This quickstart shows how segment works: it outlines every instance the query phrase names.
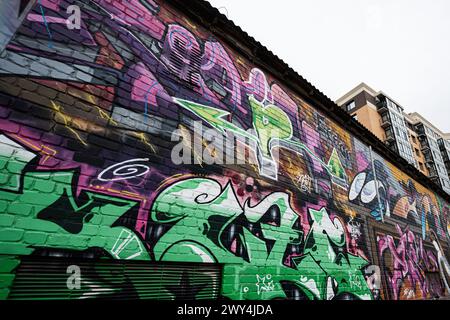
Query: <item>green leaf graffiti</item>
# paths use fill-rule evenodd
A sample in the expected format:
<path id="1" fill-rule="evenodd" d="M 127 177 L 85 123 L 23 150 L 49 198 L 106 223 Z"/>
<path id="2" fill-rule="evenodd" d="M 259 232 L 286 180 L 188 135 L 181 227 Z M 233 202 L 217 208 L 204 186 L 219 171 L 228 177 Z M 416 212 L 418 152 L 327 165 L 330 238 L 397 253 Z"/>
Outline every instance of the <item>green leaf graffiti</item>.
<path id="1" fill-rule="evenodd" d="M 331 171 L 334 176 L 344 180 L 346 179 L 346 175 L 343 167 L 339 157 L 335 148 L 333 151 L 327 166 L 329 167 Z"/>
<path id="2" fill-rule="evenodd" d="M 276 139 L 281 140 L 288 140 L 292 137 L 293 131 L 292 125 L 290 120 L 286 113 L 278 107 L 274 105 L 269 105 L 265 106 L 254 98 L 253 96 L 249 96 L 249 103 L 251 107 L 253 116 L 253 126 L 257 133 L 260 147 L 265 157 L 271 157 L 271 142 Z"/>

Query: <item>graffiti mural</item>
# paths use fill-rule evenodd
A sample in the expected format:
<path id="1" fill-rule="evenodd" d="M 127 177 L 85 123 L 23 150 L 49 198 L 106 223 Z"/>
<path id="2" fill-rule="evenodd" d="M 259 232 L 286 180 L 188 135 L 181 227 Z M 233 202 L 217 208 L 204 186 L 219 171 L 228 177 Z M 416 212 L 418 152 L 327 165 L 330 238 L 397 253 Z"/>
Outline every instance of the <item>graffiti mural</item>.
<path id="1" fill-rule="evenodd" d="M 3 253 L 30 254 L 35 248 L 46 247 L 84 250 L 93 247 L 101 247 L 117 259 L 148 259 L 148 255 L 140 239 L 129 229 L 116 224 L 119 218 L 136 208 L 138 204 L 136 201 L 118 198 L 91 192 L 80 192 L 77 197 L 74 193 L 73 186 L 77 184 L 77 178 L 79 174 L 76 170 L 54 171 L 25 171 L 25 166 L 36 156 L 5 136 L 0 136 L 2 147 L 0 151 L 0 163 L 2 163 L 2 177 L 11 177 L 11 180 L 0 186 L 1 199 L 11 202 L 7 213 L 20 215 L 15 226 L 22 224 L 33 230 L 48 232 L 49 236 L 33 237 L 33 241 L 15 242 L 10 251 Z"/>
<path id="2" fill-rule="evenodd" d="M 0 299 L 20 297 L 21 270 L 37 258 L 66 257 L 56 271 L 63 274 L 70 256 L 90 257 L 81 271 L 91 274 L 85 281 L 63 290 L 66 298 L 120 297 L 131 290 L 134 298 L 148 298 L 137 277 L 123 273 L 112 281 L 108 272 L 94 267 L 99 262 L 122 263 L 124 272 L 141 263 L 156 273 L 174 269 L 176 281 L 163 280 L 154 298 L 169 299 L 196 298 L 332 300 L 363 299 L 429 299 L 449 295 L 450 203 L 397 168 L 335 122 L 303 96 L 288 89 L 283 80 L 245 58 L 203 26 L 193 22 L 175 6 L 162 1 L 122 0 L 41 0 L 32 7 L 0 55 L 0 276 L 6 280 L 0 283 Z M 71 15 L 80 12 L 76 22 Z"/>
<path id="3" fill-rule="evenodd" d="M 194 178 L 178 182 L 162 192 L 157 198 L 152 209 L 152 220 L 160 224 L 173 225 L 163 234 L 157 232 L 153 234 L 157 239 L 151 250 L 156 260 L 171 261 L 184 261 L 188 259 L 197 262 L 238 264 L 242 266 L 233 272 L 243 273 L 238 277 L 245 282 L 248 274 L 258 274 L 259 270 L 271 271 L 270 279 L 273 286 L 272 290 L 261 290 L 257 284 L 254 292 L 254 286 L 244 283 L 245 290 L 233 286 L 236 279 L 229 277 L 230 283 L 224 282 L 224 294 L 234 298 L 255 299 L 263 295 L 268 299 L 286 297 L 283 291 L 286 287 L 297 291 L 296 295 L 311 299 L 330 299 L 353 295 L 362 299 L 371 299 L 371 294 L 365 284 L 358 289 L 348 282 L 348 277 L 352 277 L 363 283 L 365 282 L 362 270 L 368 263 L 364 259 L 346 252 L 346 232 L 342 221 L 337 217 L 331 217 L 324 207 L 320 210 L 308 209 L 308 214 L 310 221 L 309 230 L 306 235 L 300 216 L 291 208 L 289 195 L 277 191 L 268 195 L 257 204 L 253 204 L 248 201 L 241 205 L 230 180 L 224 188 L 214 180 Z M 187 236 L 183 230 L 192 225 L 199 226 Z M 177 210 L 168 207 L 169 203 L 177 203 Z"/>
<path id="4" fill-rule="evenodd" d="M 429 274 L 437 273 L 439 269 L 437 257 L 433 251 L 425 248 L 421 238 L 414 235 L 414 233 L 407 229 L 403 231 L 398 224 L 397 229 L 399 239 L 395 239 L 392 235 L 379 236 L 377 237 L 379 253 L 383 262 L 387 264 L 391 261 L 392 265 L 384 265 L 383 268 L 387 274 L 386 281 L 390 282 L 390 286 L 392 293 L 394 299 L 411 299 L 428 297 L 430 295 L 435 297 L 442 294 L 444 289 L 439 281 L 435 283 L 431 281 Z"/>

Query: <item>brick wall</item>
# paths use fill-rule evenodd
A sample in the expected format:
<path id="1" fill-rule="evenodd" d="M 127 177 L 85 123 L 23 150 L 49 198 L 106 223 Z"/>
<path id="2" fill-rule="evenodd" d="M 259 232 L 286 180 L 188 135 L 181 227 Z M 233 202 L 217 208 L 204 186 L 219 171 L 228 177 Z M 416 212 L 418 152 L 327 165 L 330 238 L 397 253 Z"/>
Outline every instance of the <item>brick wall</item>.
<path id="1" fill-rule="evenodd" d="M 156 262 L 219 264 L 223 266 L 219 295 L 234 299 L 429 299 L 448 295 L 450 281 L 449 252 L 449 202 L 412 178 L 378 154 L 371 155 L 369 146 L 337 124 L 300 94 L 289 90 L 286 83 L 238 53 L 216 35 L 175 8 L 161 1 L 97 0 L 93 1 L 43 0 L 35 4 L 1 56 L 0 74 L 0 297 L 6 299 L 21 279 L 21 262 L 28 257 L 78 257 L 146 263 L 153 269 Z M 74 11 L 66 12 L 71 4 L 81 9 L 80 29 L 71 29 L 66 22 Z M 204 289 L 181 275 L 180 284 L 188 287 L 195 299 Z M 167 287 L 161 290 L 161 296 L 175 297 Z M 145 297 L 140 288 L 135 287 L 137 297 Z M 102 287 L 101 276 L 91 282 Z M 73 288 L 71 299 L 82 296 Z"/>

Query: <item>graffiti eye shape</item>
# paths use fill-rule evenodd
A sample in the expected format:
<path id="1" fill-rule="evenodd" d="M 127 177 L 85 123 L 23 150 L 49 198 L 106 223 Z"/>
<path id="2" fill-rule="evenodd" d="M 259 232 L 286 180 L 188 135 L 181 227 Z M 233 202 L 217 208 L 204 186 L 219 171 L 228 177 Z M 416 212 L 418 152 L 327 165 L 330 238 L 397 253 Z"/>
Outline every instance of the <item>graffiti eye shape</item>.
<path id="1" fill-rule="evenodd" d="M 263 216 L 260 221 L 260 223 L 267 224 L 278 227 L 280 227 L 281 223 L 281 213 L 279 207 L 276 205 L 272 205 L 266 212 Z"/>
<path id="2" fill-rule="evenodd" d="M 166 221 L 170 219 L 170 214 L 169 214 L 165 212 L 157 211 L 155 215 L 158 222 L 159 221 Z"/>
<path id="3" fill-rule="evenodd" d="M 376 189 L 375 186 L 375 181 L 373 180 L 366 184 L 362 190 L 361 195 L 361 201 L 364 203 L 369 203 L 373 201 L 377 195 Z"/>
<path id="4" fill-rule="evenodd" d="M 356 176 L 351 186 L 349 194 L 349 199 L 350 201 L 354 201 L 358 196 L 360 194 L 366 180 L 366 177 L 367 175 L 364 171 Z"/>

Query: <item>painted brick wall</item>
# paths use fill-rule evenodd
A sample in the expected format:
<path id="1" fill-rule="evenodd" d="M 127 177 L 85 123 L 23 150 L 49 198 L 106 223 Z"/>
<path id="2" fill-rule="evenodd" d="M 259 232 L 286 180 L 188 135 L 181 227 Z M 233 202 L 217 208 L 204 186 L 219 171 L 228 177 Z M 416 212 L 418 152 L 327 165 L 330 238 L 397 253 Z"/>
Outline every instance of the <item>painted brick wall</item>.
<path id="1" fill-rule="evenodd" d="M 148 262 L 186 262 L 224 265 L 219 295 L 234 299 L 428 299 L 448 295 L 450 289 L 449 244 L 450 230 L 449 203 L 405 174 L 379 155 L 373 154 L 377 183 L 374 176 L 369 147 L 340 127 L 298 94 L 289 91 L 282 81 L 241 56 L 204 27 L 191 21 L 176 9 L 160 1 L 145 0 L 42 0 L 37 2 L 1 55 L 0 74 L 0 298 L 7 299 L 18 278 L 17 271 L 24 257 L 58 255 L 65 257 L 78 253 L 91 257 Z M 81 14 L 80 29 L 70 29 L 66 23 L 69 5 L 79 6 Z M 191 287 L 194 296 L 203 289 Z M 160 294 L 172 297 L 168 288 Z M 183 284 L 189 286 L 189 281 L 182 277 Z M 75 289 L 71 297 L 79 297 Z"/>

